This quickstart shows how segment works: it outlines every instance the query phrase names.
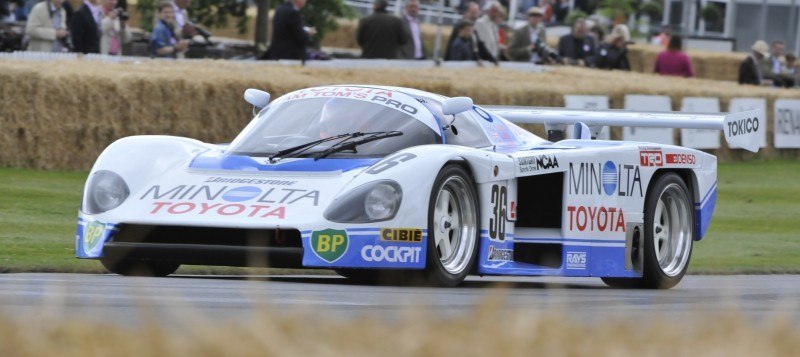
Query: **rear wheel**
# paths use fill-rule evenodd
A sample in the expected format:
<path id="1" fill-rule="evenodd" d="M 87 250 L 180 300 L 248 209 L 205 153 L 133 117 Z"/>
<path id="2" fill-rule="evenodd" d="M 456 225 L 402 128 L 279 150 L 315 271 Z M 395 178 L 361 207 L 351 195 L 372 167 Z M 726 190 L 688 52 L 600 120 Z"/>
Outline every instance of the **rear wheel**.
<path id="1" fill-rule="evenodd" d="M 435 180 L 429 203 L 427 248 L 427 264 L 424 273 L 426 282 L 432 285 L 453 287 L 461 283 L 472 270 L 475 263 L 478 239 L 478 213 L 477 196 L 474 183 L 467 171 L 459 165 L 451 164 L 442 169 Z"/>
<path id="2" fill-rule="evenodd" d="M 163 277 L 172 274 L 180 267 L 180 263 L 163 262 L 128 260 L 124 259 L 120 260 L 101 259 L 102 265 L 109 271 L 113 273 L 125 276 Z"/>
<path id="3" fill-rule="evenodd" d="M 657 289 L 667 289 L 676 285 L 682 278 L 687 270 L 692 251 L 694 236 L 694 222 L 693 207 L 688 188 L 681 178 L 676 173 L 668 173 L 659 177 L 648 194 L 645 202 L 645 230 L 643 278 L 603 278 L 604 282 L 610 286 L 628 288 L 633 287 Z"/>

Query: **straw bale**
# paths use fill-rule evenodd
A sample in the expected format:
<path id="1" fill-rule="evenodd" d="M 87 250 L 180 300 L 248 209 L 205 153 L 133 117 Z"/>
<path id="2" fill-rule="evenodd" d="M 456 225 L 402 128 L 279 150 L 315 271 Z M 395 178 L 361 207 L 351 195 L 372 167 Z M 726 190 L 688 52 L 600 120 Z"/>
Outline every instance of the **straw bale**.
<path id="1" fill-rule="evenodd" d="M 696 79 L 671 78 L 645 74 L 560 67 L 543 73 L 527 73 L 490 67 L 478 69 L 340 69 L 308 68 L 265 63 L 249 63 L 217 61 L 178 62 L 145 60 L 141 62 L 113 64 L 82 60 L 51 62 L 0 61 L 0 166 L 27 167 L 46 169 L 88 169 L 102 149 L 115 140 L 125 136 L 145 134 L 166 134 L 190 137 L 209 142 L 229 142 L 251 119 L 250 108 L 240 97 L 244 90 L 251 87 L 264 89 L 276 97 L 294 90 L 315 85 L 352 83 L 405 86 L 453 96 L 471 96 L 476 103 L 508 105 L 562 106 L 564 94 L 592 94 L 609 95 L 612 108 L 621 108 L 626 94 L 650 94 L 671 96 L 675 110 L 684 96 L 708 96 L 721 98 L 724 110 L 731 97 L 765 97 L 771 109 L 776 98 L 800 98 L 800 91 L 740 86 L 734 83 Z M 753 155 L 723 148 L 715 152 L 723 159 L 750 159 Z M 797 157 L 798 150 L 778 152 L 768 148 L 758 155 L 762 157 Z M 772 144 L 772 125 L 770 121 L 768 136 Z M 536 133 L 543 134 L 541 127 L 532 127 Z"/>

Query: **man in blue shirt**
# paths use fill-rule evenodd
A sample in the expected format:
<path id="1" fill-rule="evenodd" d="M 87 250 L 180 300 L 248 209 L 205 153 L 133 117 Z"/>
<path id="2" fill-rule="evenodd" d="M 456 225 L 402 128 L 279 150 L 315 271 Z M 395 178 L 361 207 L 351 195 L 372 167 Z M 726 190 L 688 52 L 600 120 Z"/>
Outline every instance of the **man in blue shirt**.
<path id="1" fill-rule="evenodd" d="M 151 49 L 151 55 L 155 57 L 170 58 L 176 58 L 178 53 L 184 53 L 188 48 L 189 40 L 184 40 L 176 41 L 175 30 L 174 26 L 175 14 L 172 4 L 168 2 L 163 2 L 159 4 L 158 11 L 159 19 L 155 27 L 154 27 L 150 45 Z"/>

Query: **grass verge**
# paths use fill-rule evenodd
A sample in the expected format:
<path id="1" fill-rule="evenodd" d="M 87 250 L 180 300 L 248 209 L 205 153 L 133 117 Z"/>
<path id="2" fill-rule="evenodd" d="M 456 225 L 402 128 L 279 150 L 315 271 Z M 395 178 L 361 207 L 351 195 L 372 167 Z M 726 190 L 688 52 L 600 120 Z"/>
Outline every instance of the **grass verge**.
<path id="1" fill-rule="evenodd" d="M 800 187 L 797 183 L 800 161 L 765 161 L 757 162 L 720 164 L 718 198 L 716 212 L 707 236 L 703 241 L 696 243 L 689 273 L 732 274 L 800 273 L 800 241 L 797 237 L 797 214 L 800 210 Z M 0 169 L 0 272 L 105 272 L 98 262 L 74 259 L 73 252 L 76 215 L 86 174 L 81 172 L 56 172 L 21 169 Z M 253 271 L 245 269 L 229 268 L 186 267 L 180 271 L 186 273 L 218 273 L 233 274 Z M 282 270 L 268 270 L 273 275 Z"/>

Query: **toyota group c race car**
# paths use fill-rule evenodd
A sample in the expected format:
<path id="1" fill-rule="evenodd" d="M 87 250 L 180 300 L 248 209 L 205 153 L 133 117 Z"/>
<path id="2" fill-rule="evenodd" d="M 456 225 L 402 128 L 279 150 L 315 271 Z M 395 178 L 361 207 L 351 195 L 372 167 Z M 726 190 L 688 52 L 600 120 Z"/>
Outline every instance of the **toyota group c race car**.
<path id="1" fill-rule="evenodd" d="M 678 283 L 688 268 L 694 242 L 705 236 L 715 206 L 717 187 L 717 159 L 708 153 L 676 146 L 637 142 L 592 140 L 604 126 L 671 127 L 722 130 L 728 142 L 756 152 L 758 133 L 766 128 L 758 111 L 726 114 L 637 113 L 622 111 L 578 111 L 561 109 L 476 106 L 466 97 L 451 98 L 408 88 L 346 85 L 310 88 L 289 93 L 270 103 L 268 93 L 250 88 L 244 96 L 258 114 L 230 144 L 217 145 L 186 138 L 163 136 L 133 136 L 115 141 L 99 156 L 87 179 L 78 220 L 75 251 L 78 258 L 99 259 L 109 271 L 124 275 L 167 276 L 182 264 L 332 269 L 347 277 L 364 279 L 388 272 L 417 278 L 432 285 L 457 286 L 468 274 L 489 275 L 599 277 L 610 286 L 668 288 Z M 525 130 L 514 123 L 544 123 L 549 135 L 549 142 Z M 574 126 L 574 139 L 563 140 L 566 126 Z"/>

